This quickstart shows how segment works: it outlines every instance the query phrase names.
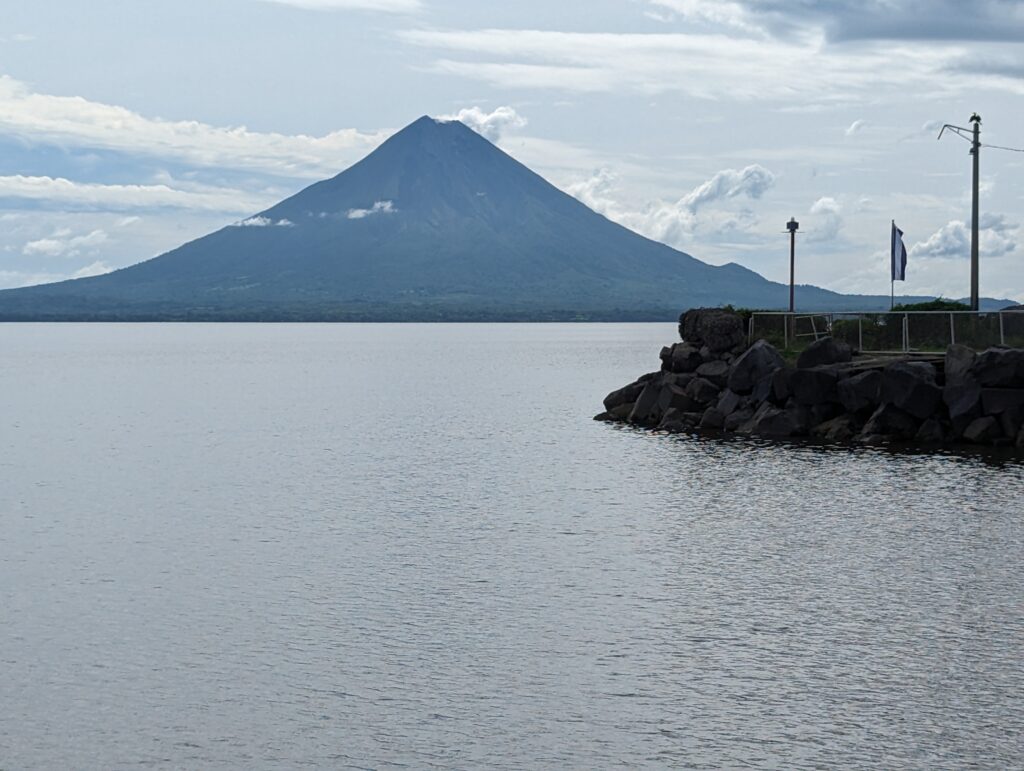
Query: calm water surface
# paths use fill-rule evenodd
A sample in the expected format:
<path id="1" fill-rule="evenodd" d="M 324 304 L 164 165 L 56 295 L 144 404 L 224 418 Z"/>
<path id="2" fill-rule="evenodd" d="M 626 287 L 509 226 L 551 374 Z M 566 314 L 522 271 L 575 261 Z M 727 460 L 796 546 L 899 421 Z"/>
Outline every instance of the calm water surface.
<path id="1" fill-rule="evenodd" d="M 1010 459 L 919 455 L 665 437 L 590 421 L 604 394 L 656 365 L 658 348 L 675 337 L 672 325 L 3 325 L 0 342 L 0 768 L 653 768 L 1021 768 L 1024 747 L 1024 464 Z"/>

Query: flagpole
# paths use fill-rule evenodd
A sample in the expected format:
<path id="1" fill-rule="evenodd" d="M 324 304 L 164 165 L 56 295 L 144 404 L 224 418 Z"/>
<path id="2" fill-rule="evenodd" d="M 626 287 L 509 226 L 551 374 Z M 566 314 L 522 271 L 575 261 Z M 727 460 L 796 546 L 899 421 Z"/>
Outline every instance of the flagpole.
<path id="1" fill-rule="evenodd" d="M 894 279 L 892 279 L 891 282 L 891 305 L 890 310 L 893 311 L 894 309 Z"/>

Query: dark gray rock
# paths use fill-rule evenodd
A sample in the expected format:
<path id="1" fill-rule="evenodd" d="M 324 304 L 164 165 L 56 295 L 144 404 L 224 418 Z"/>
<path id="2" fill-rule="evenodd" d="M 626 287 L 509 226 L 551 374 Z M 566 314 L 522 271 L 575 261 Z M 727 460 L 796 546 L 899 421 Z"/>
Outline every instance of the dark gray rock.
<path id="1" fill-rule="evenodd" d="M 703 414 L 699 426 L 704 429 L 719 429 L 723 428 L 725 421 L 725 416 L 716 407 L 709 407 Z"/>
<path id="2" fill-rule="evenodd" d="M 708 405 L 712 402 L 717 400 L 720 392 L 719 388 L 709 381 L 703 378 L 697 377 L 687 385 L 686 391 L 692 398 L 702 405 Z"/>
<path id="3" fill-rule="evenodd" d="M 725 416 L 728 416 L 745 404 L 744 398 L 732 391 L 727 389 L 721 393 L 719 400 L 715 407 Z"/>
<path id="4" fill-rule="evenodd" d="M 772 393 L 773 374 L 769 374 L 759 380 L 750 395 L 751 403 L 758 404 L 770 400 Z"/>
<path id="5" fill-rule="evenodd" d="M 659 404 L 661 391 L 663 387 L 660 379 L 652 379 L 645 384 L 628 417 L 630 423 L 643 426 L 653 426 L 659 422 L 663 414 Z"/>
<path id="6" fill-rule="evenodd" d="M 697 368 L 696 375 L 704 378 L 721 388 L 725 387 L 727 381 L 729 370 L 729 364 L 720 360 L 713 360 L 704 363 Z"/>
<path id="7" fill-rule="evenodd" d="M 942 391 L 936 383 L 936 371 L 934 366 L 925 362 L 898 361 L 887 366 L 882 373 L 882 382 L 881 397 L 883 402 L 890 403 L 921 420 L 933 415 L 942 401 Z"/>
<path id="8" fill-rule="evenodd" d="M 603 412 L 594 416 L 593 420 L 598 421 L 609 422 L 613 422 L 615 419 L 610 416 L 607 412 Z"/>
<path id="9" fill-rule="evenodd" d="M 843 442 L 851 440 L 857 434 L 857 426 L 854 417 L 848 414 L 844 414 L 827 421 L 818 424 L 810 431 L 813 435 L 828 441 Z"/>
<path id="10" fill-rule="evenodd" d="M 706 345 L 712 353 L 728 351 L 745 343 L 746 336 L 741 317 L 737 314 L 717 308 L 690 309 L 681 315 L 679 328 L 681 339 L 697 347 Z"/>
<path id="11" fill-rule="evenodd" d="M 674 384 L 684 388 L 697 376 L 693 373 L 665 373 L 663 376 L 663 382 L 667 384 Z"/>
<path id="12" fill-rule="evenodd" d="M 829 421 L 837 417 L 843 412 L 842 408 L 839 404 L 832 402 L 814 404 L 809 408 L 810 414 L 810 423 L 812 426 Z"/>
<path id="13" fill-rule="evenodd" d="M 945 385 L 960 384 L 972 369 L 978 355 L 971 349 L 963 345 L 955 344 L 948 347 L 945 355 L 944 366 Z"/>
<path id="14" fill-rule="evenodd" d="M 772 375 L 771 390 L 771 400 L 778 405 L 784 405 L 792 394 L 791 383 L 792 370 L 784 367 L 776 370 Z"/>
<path id="15" fill-rule="evenodd" d="M 982 391 L 981 387 L 973 377 L 968 375 L 957 376 L 956 382 L 945 386 L 943 390 L 943 400 L 946 405 L 950 418 L 956 419 L 968 416 L 972 420 L 981 415 L 981 399 Z"/>
<path id="16" fill-rule="evenodd" d="M 732 362 L 726 384 L 729 389 L 742 394 L 750 393 L 759 381 L 784 366 L 784 360 L 775 348 L 764 340 L 758 340 Z"/>
<path id="17" fill-rule="evenodd" d="M 932 417 L 927 419 L 922 423 L 914 437 L 914 441 L 924 444 L 938 444 L 943 443 L 946 439 L 946 433 L 941 422 L 938 418 Z"/>
<path id="18" fill-rule="evenodd" d="M 664 359 L 664 367 L 674 373 L 687 373 L 695 371 L 700 365 L 702 361 L 699 353 L 699 349 L 687 343 L 677 343 L 670 347 L 667 359 Z"/>
<path id="19" fill-rule="evenodd" d="M 611 420 L 622 421 L 627 420 L 635 405 L 636 404 L 631 402 L 618 405 L 607 411 L 605 414 L 607 414 Z"/>
<path id="20" fill-rule="evenodd" d="M 796 365 L 798 369 L 804 369 L 827 365 L 850 362 L 852 358 L 852 349 L 848 344 L 835 340 L 831 337 L 826 337 L 816 341 L 808 346 L 799 356 Z"/>
<path id="21" fill-rule="evenodd" d="M 757 410 L 750 419 L 739 428 L 739 432 L 768 437 L 784 438 L 805 435 L 808 429 L 806 412 L 797 406 L 786 408 L 780 408 L 766 401 Z"/>
<path id="22" fill-rule="evenodd" d="M 739 430 L 745 423 L 751 419 L 754 414 L 754 409 L 748 406 L 744 406 L 727 416 L 725 420 L 724 427 L 726 431 L 734 432 Z"/>
<path id="23" fill-rule="evenodd" d="M 913 416 L 890 403 L 883 403 L 874 412 L 865 425 L 860 435 L 861 437 L 876 436 L 885 436 L 900 439 L 912 439 L 916 434 L 919 428 L 919 422 Z"/>
<path id="24" fill-rule="evenodd" d="M 838 401 L 837 387 L 839 380 L 839 373 L 834 369 L 827 367 L 820 367 L 812 369 L 800 369 L 793 371 L 790 381 L 790 385 L 794 399 L 800 404 L 811 405 Z"/>
<path id="25" fill-rule="evenodd" d="M 1021 428 L 1024 423 L 1024 409 L 1020 408 L 1015 408 L 1004 411 L 997 416 L 999 420 L 1002 433 L 1005 437 L 1016 437 Z"/>
<path id="26" fill-rule="evenodd" d="M 662 415 L 671 409 L 675 409 L 681 412 L 693 411 L 701 407 L 687 392 L 685 388 L 682 388 L 675 384 L 666 384 L 662 388 L 658 396 L 658 410 Z"/>
<path id="27" fill-rule="evenodd" d="M 645 387 L 645 383 L 637 381 L 612 392 L 606 396 L 603 402 L 606 411 L 610 411 L 614 408 L 620 405 L 635 402 Z"/>
<path id="28" fill-rule="evenodd" d="M 983 416 L 972 421 L 964 431 L 962 437 L 965 441 L 977 444 L 988 444 L 1002 436 L 1000 424 L 996 418 L 991 416 Z"/>
<path id="29" fill-rule="evenodd" d="M 1015 447 L 1020 449 L 1024 449 L 1024 427 L 1022 427 L 1017 436 L 1015 443 Z"/>
<path id="30" fill-rule="evenodd" d="M 1024 406 L 1024 388 L 981 388 L 982 411 L 984 415 L 998 415 L 1011 410 L 1018 410 Z"/>
<path id="31" fill-rule="evenodd" d="M 837 388 L 837 393 L 839 401 L 848 412 L 857 413 L 876 408 L 881 400 L 881 393 L 882 373 L 876 370 L 870 370 L 839 381 Z"/>
<path id="32" fill-rule="evenodd" d="M 991 348 L 978 355 L 969 372 L 981 386 L 987 388 L 995 388 L 1019 386 L 1024 387 L 1024 349 Z"/>

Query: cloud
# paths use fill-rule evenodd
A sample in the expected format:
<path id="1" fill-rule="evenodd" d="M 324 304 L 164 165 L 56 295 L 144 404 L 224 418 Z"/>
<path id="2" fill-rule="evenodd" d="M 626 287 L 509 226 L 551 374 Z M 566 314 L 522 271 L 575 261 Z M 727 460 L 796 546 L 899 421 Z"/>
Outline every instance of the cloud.
<path id="1" fill-rule="evenodd" d="M 677 33 L 661 34 L 561 32 L 541 30 L 492 29 L 443 31 L 418 29 L 399 32 L 405 42 L 446 52 L 430 66 L 433 71 L 482 81 L 504 88 L 616 93 L 631 91 L 649 94 L 678 91 L 696 98 L 716 101 L 730 98 L 748 101 L 783 100 L 791 107 L 807 100 L 819 105 L 824 100 L 876 101 L 883 93 L 900 94 L 916 91 L 939 95 L 963 92 L 978 87 L 972 76 L 945 73 L 952 56 L 963 52 L 939 45 L 902 45 L 899 50 L 899 66 L 894 68 L 892 46 L 865 46 L 824 48 L 820 39 L 755 39 L 708 33 Z M 1024 94 L 1024 82 L 1000 81 L 1002 89 Z"/>
<path id="2" fill-rule="evenodd" d="M 0 132 L 17 137 L 29 144 L 54 143 L 62 146 L 85 147 L 182 161 L 199 166 L 255 170 L 283 176 L 317 178 L 338 170 L 380 144 L 390 132 L 362 132 L 345 128 L 320 137 L 253 132 L 243 127 L 217 127 L 195 121 L 172 121 L 146 117 L 122 107 L 89 101 L 80 97 L 55 96 L 33 92 L 27 85 L 7 76 L 0 76 Z"/>
<path id="3" fill-rule="evenodd" d="M 741 169 L 726 169 L 718 172 L 709 179 L 676 201 L 660 201 L 649 203 L 638 211 L 625 209 L 613 199 L 616 176 L 609 169 L 601 169 L 589 178 L 568 186 L 566 191 L 591 208 L 624 226 L 655 240 L 686 249 L 698 232 L 713 238 L 749 233 L 757 224 L 757 219 L 753 212 L 745 208 L 734 210 L 718 208 L 712 205 L 743 197 L 759 200 L 775 183 L 776 175 L 757 163 Z"/>
<path id="4" fill-rule="evenodd" d="M 235 227 L 294 227 L 294 223 L 289 220 L 283 218 L 276 221 L 263 216 L 257 215 L 232 224 Z"/>
<path id="5" fill-rule="evenodd" d="M 927 258 L 962 259 L 969 258 L 971 247 L 971 225 L 960 220 L 952 220 L 946 224 L 924 241 L 915 243 L 910 249 L 909 256 Z M 1000 257 L 1015 251 L 1018 225 L 1007 221 L 1004 215 L 988 214 L 981 217 L 979 221 L 979 253 L 986 257 Z"/>
<path id="6" fill-rule="evenodd" d="M 474 106 L 460 110 L 457 114 L 442 116 L 438 119 L 449 121 L 460 121 L 492 142 L 497 143 L 506 129 L 522 128 L 527 125 L 527 120 L 518 114 L 515 109 L 509 106 L 501 106 L 489 113 L 485 112 L 478 107 Z"/>
<path id="7" fill-rule="evenodd" d="M 759 164 L 752 164 L 740 170 L 728 169 L 717 172 L 712 178 L 696 188 L 680 200 L 679 205 L 695 213 L 699 207 L 707 203 L 724 198 L 734 198 L 743 195 L 757 200 L 775 184 L 776 179 L 773 173 Z"/>
<path id="8" fill-rule="evenodd" d="M 414 13 L 422 10 L 423 4 L 418 0 L 262 0 L 262 2 L 269 2 L 277 4 L 292 6 L 300 9 L 321 11 L 350 10 L 356 10 L 398 13 Z"/>
<path id="9" fill-rule="evenodd" d="M 352 209 L 348 211 L 346 215 L 348 219 L 361 219 L 378 214 L 388 214 L 393 213 L 397 210 L 393 206 L 392 201 L 378 201 L 369 209 Z"/>
<path id="10" fill-rule="evenodd" d="M 94 249 L 107 241 L 107 235 L 105 231 L 97 229 L 83 235 L 73 236 L 70 231 L 63 229 L 57 231 L 50 237 L 28 242 L 23 248 L 22 253 L 27 256 L 36 256 L 40 255 L 52 257 L 61 256 L 76 256 L 83 250 L 89 250 Z"/>
<path id="11" fill-rule="evenodd" d="M 197 186 L 192 190 L 176 189 L 164 184 L 148 185 L 109 185 L 77 182 L 62 178 L 14 175 L 0 177 L 0 199 L 17 199 L 35 202 L 47 206 L 91 210 L 118 211 L 159 208 L 172 208 L 245 213 L 265 208 L 272 201 L 237 190 Z"/>
<path id="12" fill-rule="evenodd" d="M 74 272 L 71 277 L 74 278 L 82 278 L 102 275 L 110 272 L 115 269 L 106 263 L 100 261 L 96 261 Z"/>
<path id="13" fill-rule="evenodd" d="M 815 220 L 813 226 L 807 230 L 809 240 L 818 242 L 827 241 L 833 241 L 838 237 L 843 225 L 842 208 L 840 204 L 834 197 L 820 197 L 811 207 L 809 212 Z"/>
<path id="14" fill-rule="evenodd" d="M 845 131 L 845 136 L 852 136 L 863 130 L 869 123 L 863 119 L 857 119 Z"/>
<path id="15" fill-rule="evenodd" d="M 961 0 L 803 0 L 799 3 L 786 0 L 651 0 L 651 4 L 671 11 L 686 21 L 716 25 L 754 34 L 782 37 L 822 35 L 832 42 L 886 40 L 1019 41 L 1024 35 L 1024 5 L 1018 0 L 976 0 L 966 3 Z"/>

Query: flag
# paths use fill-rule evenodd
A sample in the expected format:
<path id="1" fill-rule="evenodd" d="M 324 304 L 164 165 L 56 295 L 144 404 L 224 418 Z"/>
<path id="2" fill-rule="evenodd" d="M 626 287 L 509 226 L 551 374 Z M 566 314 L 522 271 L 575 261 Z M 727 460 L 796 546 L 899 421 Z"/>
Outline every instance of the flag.
<path id="1" fill-rule="evenodd" d="M 891 246 L 891 271 L 892 281 L 905 281 L 907 258 L 907 252 L 903 240 L 903 232 L 892 221 Z"/>

